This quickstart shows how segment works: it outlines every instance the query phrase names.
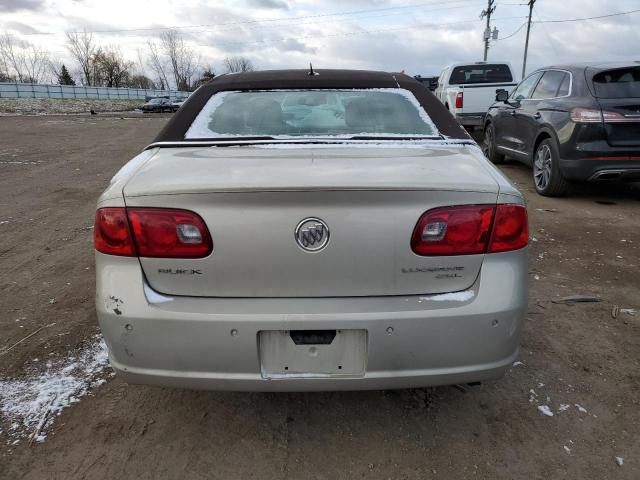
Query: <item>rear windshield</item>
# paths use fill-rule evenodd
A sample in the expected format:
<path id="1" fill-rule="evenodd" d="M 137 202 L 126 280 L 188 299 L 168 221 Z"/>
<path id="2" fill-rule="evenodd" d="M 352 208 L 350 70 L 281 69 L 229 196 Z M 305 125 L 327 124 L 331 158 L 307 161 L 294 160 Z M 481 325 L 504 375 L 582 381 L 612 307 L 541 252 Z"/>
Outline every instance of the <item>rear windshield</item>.
<path id="1" fill-rule="evenodd" d="M 601 98 L 636 98 L 640 97 L 640 67 L 631 67 L 627 68 L 617 69 L 600 72 L 593 77 L 593 83 L 595 96 Z"/>
<path id="2" fill-rule="evenodd" d="M 512 82 L 513 80 L 509 66 L 505 64 L 484 64 L 480 65 L 471 65 L 454 67 L 450 77 L 449 84 L 453 85 L 479 83 L 489 83 Z"/>
<path id="3" fill-rule="evenodd" d="M 233 136 L 268 136 L 272 137 L 327 136 L 351 137 L 356 136 L 437 136 L 437 129 L 412 93 L 405 89 L 388 89 L 354 90 L 285 90 L 263 91 L 234 91 L 218 92 L 207 102 L 186 133 L 184 138 L 191 139 L 197 138 L 208 139 Z"/>

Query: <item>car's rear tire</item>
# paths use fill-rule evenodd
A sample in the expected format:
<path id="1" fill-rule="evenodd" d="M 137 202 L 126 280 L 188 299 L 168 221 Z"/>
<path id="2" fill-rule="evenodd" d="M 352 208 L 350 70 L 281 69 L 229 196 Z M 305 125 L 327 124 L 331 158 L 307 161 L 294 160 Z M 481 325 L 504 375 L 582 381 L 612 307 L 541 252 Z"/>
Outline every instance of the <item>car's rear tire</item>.
<path id="1" fill-rule="evenodd" d="M 495 129 L 492 123 L 488 123 L 485 128 L 484 135 L 484 139 L 483 143 L 482 148 L 484 154 L 492 163 L 497 164 L 503 163 L 505 158 L 504 154 L 497 153 L 496 149 L 495 138 Z"/>
<path id="2" fill-rule="evenodd" d="M 534 154 L 532 169 L 534 187 L 539 194 L 544 196 L 555 197 L 566 195 L 569 189 L 569 182 L 565 179 L 560 170 L 558 149 L 555 143 L 552 139 L 548 138 L 540 142 Z"/>

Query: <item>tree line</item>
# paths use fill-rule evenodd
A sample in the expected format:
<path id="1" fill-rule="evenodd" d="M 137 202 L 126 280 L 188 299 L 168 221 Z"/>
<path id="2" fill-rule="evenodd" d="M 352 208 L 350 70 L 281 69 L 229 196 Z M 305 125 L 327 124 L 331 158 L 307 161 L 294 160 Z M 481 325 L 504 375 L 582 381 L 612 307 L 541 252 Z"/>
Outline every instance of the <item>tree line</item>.
<path id="1" fill-rule="evenodd" d="M 137 50 L 135 61 L 125 57 L 120 48 L 113 45 L 100 45 L 89 32 L 67 32 L 65 46 L 73 60 L 73 65 L 66 65 L 59 61 L 54 60 L 51 54 L 31 43 L 20 39 L 8 33 L 0 33 L 0 81 L 10 81 L 24 83 L 57 83 L 63 85 L 73 85 L 119 87 L 154 89 L 174 89 L 186 91 L 192 91 L 215 76 L 214 67 L 203 62 L 201 56 L 186 42 L 181 34 L 175 30 L 167 30 L 160 34 L 158 38 L 148 40 L 145 51 Z M 230 56 L 223 60 L 223 73 L 231 73 L 255 70 L 250 59 L 240 56 Z"/>

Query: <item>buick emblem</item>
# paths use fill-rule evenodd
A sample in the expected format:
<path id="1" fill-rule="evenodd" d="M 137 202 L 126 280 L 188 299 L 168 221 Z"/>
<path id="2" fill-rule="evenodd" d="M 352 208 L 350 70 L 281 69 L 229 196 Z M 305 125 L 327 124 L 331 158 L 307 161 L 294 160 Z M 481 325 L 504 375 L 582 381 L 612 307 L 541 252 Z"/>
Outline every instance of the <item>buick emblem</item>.
<path id="1" fill-rule="evenodd" d="M 317 218 L 306 218 L 299 223 L 295 229 L 295 239 L 297 243 L 303 250 L 311 252 L 317 252 L 325 248 L 328 243 L 330 235 L 328 227 L 325 222 Z"/>

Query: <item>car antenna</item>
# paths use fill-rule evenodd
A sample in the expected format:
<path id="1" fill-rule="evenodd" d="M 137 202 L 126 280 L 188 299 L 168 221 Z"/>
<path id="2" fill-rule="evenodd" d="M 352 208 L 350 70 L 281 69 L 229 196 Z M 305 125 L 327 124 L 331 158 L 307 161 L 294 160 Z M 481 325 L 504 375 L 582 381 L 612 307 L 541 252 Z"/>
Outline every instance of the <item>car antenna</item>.
<path id="1" fill-rule="evenodd" d="M 310 63 L 310 68 L 308 74 L 309 76 L 313 76 L 317 75 L 316 71 L 315 73 L 313 69 L 312 63 Z"/>

